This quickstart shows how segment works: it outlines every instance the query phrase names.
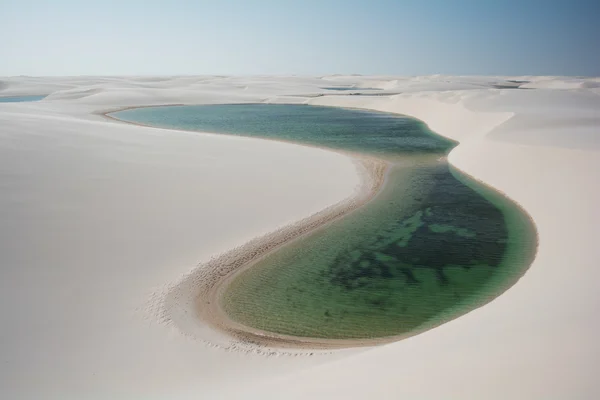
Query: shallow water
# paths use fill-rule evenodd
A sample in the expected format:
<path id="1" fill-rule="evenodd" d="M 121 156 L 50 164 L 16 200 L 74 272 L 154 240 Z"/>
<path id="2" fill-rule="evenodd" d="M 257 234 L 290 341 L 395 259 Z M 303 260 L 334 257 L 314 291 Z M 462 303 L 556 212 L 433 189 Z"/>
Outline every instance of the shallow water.
<path id="1" fill-rule="evenodd" d="M 1 97 L 0 95 L 0 103 L 11 102 L 28 102 L 37 101 L 41 100 L 47 96 L 43 95 L 36 95 L 34 96 L 21 96 Z"/>
<path id="2" fill-rule="evenodd" d="M 336 91 L 350 91 L 355 90 L 353 91 L 370 90 L 382 90 L 378 88 L 358 87 L 324 87 L 321 89 Z"/>
<path id="3" fill-rule="evenodd" d="M 319 338 L 372 338 L 408 334 L 428 328 L 466 312 L 492 298 L 516 280 L 530 263 L 535 250 L 535 233 L 530 221 L 521 210 L 501 195 L 479 184 L 448 166 L 443 156 L 456 144 L 433 133 L 420 121 L 400 116 L 366 111 L 298 105 L 272 105 L 252 104 L 166 107 L 135 109 L 113 114 L 120 119 L 165 127 L 280 139 L 371 154 L 393 162 L 387 182 L 382 191 L 372 202 L 339 220 L 288 244 L 237 276 L 225 293 L 222 305 L 233 320 L 258 329 L 297 336 Z"/>

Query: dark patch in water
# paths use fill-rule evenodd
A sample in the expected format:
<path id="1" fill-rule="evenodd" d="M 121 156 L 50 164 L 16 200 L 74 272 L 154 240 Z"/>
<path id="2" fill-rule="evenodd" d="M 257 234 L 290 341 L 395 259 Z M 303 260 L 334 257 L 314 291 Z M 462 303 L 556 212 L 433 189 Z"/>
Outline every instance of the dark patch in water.
<path id="1" fill-rule="evenodd" d="M 434 182 L 431 192 L 421 203 L 421 208 L 409 217 L 395 221 L 390 221 L 372 241 L 339 255 L 328 269 L 328 277 L 332 284 L 339 285 L 348 290 L 380 285 L 379 280 L 403 280 L 410 285 L 420 285 L 413 272 L 417 269 L 429 269 L 435 272 L 439 285 L 446 285 L 450 282 L 446 272 L 447 268 L 461 266 L 466 269 L 475 268 L 498 267 L 506 248 L 507 230 L 505 226 L 491 221 L 502 221 L 502 213 L 491 204 L 468 187 L 458 183 L 445 166 L 438 166 L 436 172 L 431 175 Z"/>

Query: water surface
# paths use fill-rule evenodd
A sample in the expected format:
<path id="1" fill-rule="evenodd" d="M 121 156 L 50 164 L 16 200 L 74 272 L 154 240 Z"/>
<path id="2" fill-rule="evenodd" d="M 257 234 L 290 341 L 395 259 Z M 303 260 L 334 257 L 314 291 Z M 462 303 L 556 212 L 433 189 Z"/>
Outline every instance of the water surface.
<path id="1" fill-rule="evenodd" d="M 392 162 L 387 184 L 372 202 L 341 219 L 291 243 L 268 255 L 256 265 L 240 273 L 232 282 L 222 300 L 223 307 L 233 320 L 261 330 L 303 337 L 344 339 L 373 338 L 410 334 L 456 317 L 489 300 L 514 282 L 529 264 L 535 249 L 534 228 L 526 215 L 506 198 L 463 175 L 449 166 L 444 157 L 456 144 L 431 132 L 422 122 L 402 116 L 366 111 L 299 105 L 274 105 L 253 104 L 164 107 L 128 110 L 114 114 L 120 119 L 159 126 L 285 140 L 374 155 Z"/>
<path id="2" fill-rule="evenodd" d="M 48 96 L 44 95 L 35 95 L 33 96 L 16 96 L 4 97 L 0 96 L 0 103 L 13 102 L 29 102 L 42 100 L 44 98 Z"/>

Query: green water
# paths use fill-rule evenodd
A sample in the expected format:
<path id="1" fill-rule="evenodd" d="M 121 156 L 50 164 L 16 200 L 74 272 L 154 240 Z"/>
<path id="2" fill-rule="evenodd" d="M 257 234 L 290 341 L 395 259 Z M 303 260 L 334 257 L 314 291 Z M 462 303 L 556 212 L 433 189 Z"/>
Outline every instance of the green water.
<path id="1" fill-rule="evenodd" d="M 238 275 L 225 293 L 222 305 L 233 320 L 258 329 L 297 336 L 319 338 L 372 338 L 399 335 L 419 331 L 456 317 L 489 300 L 517 280 L 531 261 L 535 250 L 535 233 L 531 222 L 521 210 L 501 195 L 477 183 L 450 167 L 442 158 L 456 144 L 430 132 L 423 123 L 406 117 L 365 111 L 298 105 L 269 105 L 254 104 L 166 107 L 137 109 L 114 114 L 121 119 L 159 126 L 287 140 L 377 155 L 392 162 L 386 186 L 372 202 L 341 219 L 291 243 L 267 256 L 256 265 Z"/>

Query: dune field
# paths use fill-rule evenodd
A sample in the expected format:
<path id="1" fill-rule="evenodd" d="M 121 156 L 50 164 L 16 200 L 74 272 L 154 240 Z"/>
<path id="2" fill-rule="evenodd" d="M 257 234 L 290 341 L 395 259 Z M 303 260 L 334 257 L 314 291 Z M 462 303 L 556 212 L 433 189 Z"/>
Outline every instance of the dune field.
<path id="1" fill-rule="evenodd" d="M 3 325 L 0 347 L 0 397 L 8 399 L 308 399 L 591 399 L 600 397 L 595 375 L 600 365 L 600 324 L 596 319 L 600 304 L 597 239 L 600 235 L 600 79 L 556 77 L 425 76 L 419 77 L 337 75 L 318 77 L 289 76 L 69 77 L 0 77 L 0 98 L 48 95 L 37 102 L 0 102 L 0 312 Z M 537 255 L 522 279 L 494 301 L 444 325 L 405 340 L 379 346 L 334 350 L 267 347 L 244 343 L 205 324 L 194 312 L 194 297 L 208 269 L 249 248 L 244 244 L 337 210 L 359 207 L 382 185 L 382 170 L 346 154 L 291 143 L 125 124 L 104 114 L 132 107 L 185 104 L 226 104 L 233 103 L 304 104 L 365 109 L 408 115 L 424 121 L 434 132 L 460 143 L 447 155 L 451 165 L 510 197 L 530 215 L 538 233 Z"/>

